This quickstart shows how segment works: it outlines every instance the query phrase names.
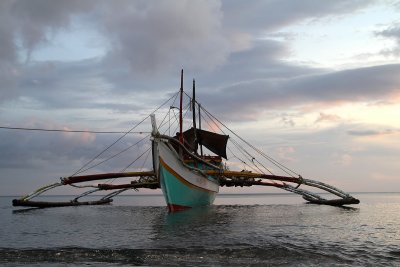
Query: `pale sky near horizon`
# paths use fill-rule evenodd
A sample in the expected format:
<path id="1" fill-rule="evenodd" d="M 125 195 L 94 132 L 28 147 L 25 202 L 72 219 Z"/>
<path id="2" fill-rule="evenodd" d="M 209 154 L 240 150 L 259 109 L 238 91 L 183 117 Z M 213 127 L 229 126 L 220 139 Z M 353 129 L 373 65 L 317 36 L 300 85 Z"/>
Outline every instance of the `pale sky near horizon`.
<path id="1" fill-rule="evenodd" d="M 306 177 L 327 182 L 349 192 L 361 191 L 400 192 L 400 1 L 336 0 L 316 1 L 274 0 L 244 1 L 199 1 L 169 0 L 165 1 L 91 0 L 86 1 L 30 0 L 5 0 L 0 2 L 0 126 L 88 130 L 124 131 L 178 90 L 180 68 L 185 68 L 185 87 L 190 88 L 191 79 L 196 77 L 198 100 L 211 111 L 256 146 Z M 115 136 L 21 132 L 0 129 L 0 195 L 20 195 L 72 173 L 112 141 Z"/>

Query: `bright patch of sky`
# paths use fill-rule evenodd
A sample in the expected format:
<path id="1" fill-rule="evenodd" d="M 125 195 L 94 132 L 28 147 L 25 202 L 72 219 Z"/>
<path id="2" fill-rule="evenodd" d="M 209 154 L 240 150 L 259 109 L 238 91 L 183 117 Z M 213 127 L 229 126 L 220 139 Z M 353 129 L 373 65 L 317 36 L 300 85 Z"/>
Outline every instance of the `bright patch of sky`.
<path id="1" fill-rule="evenodd" d="M 400 118 L 400 104 L 384 105 L 372 105 L 363 103 L 357 104 L 351 104 L 331 109 L 332 113 L 338 112 L 348 120 L 353 122 L 366 124 L 386 126 L 396 128 L 400 128 L 400 121 L 397 119 Z"/>
<path id="2" fill-rule="evenodd" d="M 77 61 L 85 59 L 102 57 L 106 52 L 106 42 L 102 36 L 98 32 L 91 28 L 75 22 L 69 29 L 64 29 L 60 30 L 55 33 L 48 33 L 48 40 L 50 44 L 45 44 L 40 46 L 32 52 L 31 59 L 33 61 Z"/>
<path id="3" fill-rule="evenodd" d="M 376 32 L 389 26 L 395 21 L 399 20 L 400 12 L 388 6 L 379 6 L 375 6 L 347 15 L 326 17 L 321 19 L 313 19 L 294 25 L 287 27 L 282 30 L 277 32 L 276 36 L 283 36 L 290 43 L 291 55 L 287 60 L 291 62 L 295 61 L 300 63 L 318 67 L 342 69 L 351 67 L 372 65 L 380 62 L 382 63 L 399 62 L 400 58 L 389 58 L 379 53 L 385 50 L 390 49 L 394 47 L 396 41 L 379 36 L 376 36 Z"/>
<path id="4" fill-rule="evenodd" d="M 235 126 L 239 134 L 248 137 L 255 142 L 259 136 L 268 133 L 270 139 L 274 134 L 283 133 L 310 133 L 326 129 L 331 129 L 343 125 L 363 125 L 367 128 L 378 129 L 395 130 L 400 128 L 400 104 L 396 103 L 389 104 L 387 103 L 378 104 L 362 103 L 353 103 L 334 105 L 330 107 L 321 108 L 321 111 L 317 111 L 308 112 L 302 109 L 295 111 L 287 112 L 283 114 L 266 115 L 264 119 L 260 119 L 256 121 L 252 121 Z M 271 144 L 275 142 L 280 143 L 278 140 L 269 140 Z"/>
<path id="5" fill-rule="evenodd" d="M 400 118 L 400 103 L 387 104 L 389 103 L 375 104 L 361 102 L 357 103 L 340 104 L 330 107 L 320 108 L 324 112 L 316 111 L 308 113 L 300 111 L 291 115 L 293 124 L 297 127 L 304 127 L 310 130 L 317 128 L 319 129 L 333 127 L 343 123 L 347 123 L 369 125 L 391 128 L 391 129 L 400 128 L 400 121 L 397 119 Z"/>

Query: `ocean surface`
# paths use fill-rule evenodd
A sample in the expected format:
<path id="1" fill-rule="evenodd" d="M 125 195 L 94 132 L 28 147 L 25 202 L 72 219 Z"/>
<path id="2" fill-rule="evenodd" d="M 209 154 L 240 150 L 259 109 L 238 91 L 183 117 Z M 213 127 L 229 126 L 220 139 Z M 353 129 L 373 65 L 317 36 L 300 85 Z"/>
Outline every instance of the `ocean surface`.
<path id="1" fill-rule="evenodd" d="M 144 195 L 116 197 L 112 205 L 52 208 L 44 209 L 17 209 L 11 206 L 12 197 L 0 197 L 0 266 L 194 266 L 400 266 L 400 193 L 360 193 L 353 195 L 361 200 L 361 204 L 346 208 L 306 204 L 300 196 L 283 194 L 235 195 L 219 195 L 214 206 L 175 213 L 169 213 L 164 206 L 164 201 L 161 195 L 142 196 Z M 63 197 L 48 197 L 49 200 L 63 200 Z"/>

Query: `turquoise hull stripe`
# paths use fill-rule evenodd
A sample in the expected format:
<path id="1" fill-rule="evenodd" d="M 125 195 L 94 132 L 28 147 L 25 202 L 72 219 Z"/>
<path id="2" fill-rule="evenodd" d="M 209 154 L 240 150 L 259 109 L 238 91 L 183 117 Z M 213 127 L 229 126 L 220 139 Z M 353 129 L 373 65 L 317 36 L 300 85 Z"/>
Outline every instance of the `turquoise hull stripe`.
<path id="1" fill-rule="evenodd" d="M 167 204 L 179 205 L 183 206 L 192 207 L 204 206 L 211 205 L 214 201 L 216 196 L 216 192 L 209 191 L 204 189 L 196 188 L 196 186 L 188 185 L 182 182 L 165 168 L 161 163 L 160 166 L 160 184 Z"/>

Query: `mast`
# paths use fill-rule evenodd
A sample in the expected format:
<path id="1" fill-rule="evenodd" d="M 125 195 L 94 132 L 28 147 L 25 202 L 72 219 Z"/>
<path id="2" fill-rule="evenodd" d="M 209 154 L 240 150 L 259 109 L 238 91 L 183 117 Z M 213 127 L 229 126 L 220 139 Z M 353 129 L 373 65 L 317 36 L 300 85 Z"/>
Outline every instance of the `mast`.
<path id="1" fill-rule="evenodd" d="M 183 92 L 183 68 L 181 71 L 181 79 L 180 96 L 180 100 L 179 117 L 180 131 L 179 135 L 179 139 L 180 143 L 184 144 L 183 135 L 183 125 L 182 110 Z"/>
<path id="2" fill-rule="evenodd" d="M 196 111 L 195 106 L 196 108 L 195 91 L 195 81 L 193 78 L 193 85 L 192 102 L 192 109 L 193 119 L 194 137 L 194 151 L 197 155 L 197 141 L 196 118 Z"/>

